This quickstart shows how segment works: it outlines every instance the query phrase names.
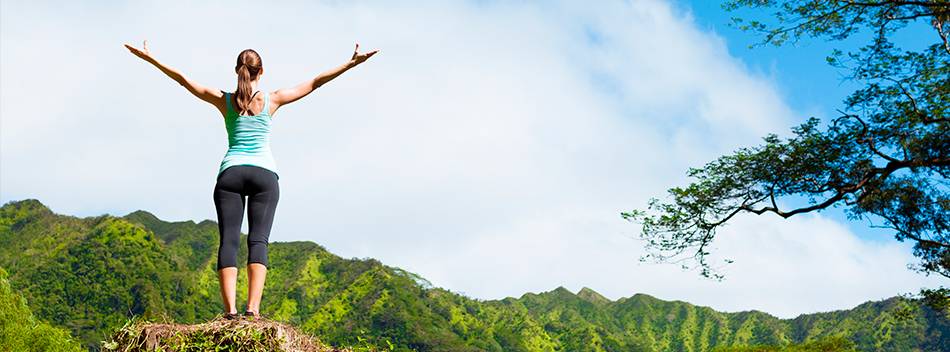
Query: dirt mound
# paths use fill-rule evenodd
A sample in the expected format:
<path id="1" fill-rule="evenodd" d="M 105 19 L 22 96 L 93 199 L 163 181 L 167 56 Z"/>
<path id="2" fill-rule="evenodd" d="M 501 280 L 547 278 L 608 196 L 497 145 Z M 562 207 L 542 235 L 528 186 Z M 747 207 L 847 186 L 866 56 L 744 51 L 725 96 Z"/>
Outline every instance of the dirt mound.
<path id="1" fill-rule="evenodd" d="M 193 325 L 151 322 L 132 319 L 115 332 L 108 341 L 102 341 L 102 351 L 236 351 L 327 352 L 349 352 L 349 349 L 338 349 L 325 345 L 316 338 L 300 332 L 290 325 L 267 319 L 245 320 L 247 319 L 231 320 L 218 318 L 209 322 Z"/>

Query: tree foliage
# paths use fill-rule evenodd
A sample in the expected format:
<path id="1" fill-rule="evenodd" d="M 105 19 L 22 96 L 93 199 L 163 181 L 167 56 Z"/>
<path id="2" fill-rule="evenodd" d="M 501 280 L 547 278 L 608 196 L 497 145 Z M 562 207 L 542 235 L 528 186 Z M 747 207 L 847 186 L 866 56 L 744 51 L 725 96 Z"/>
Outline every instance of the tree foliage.
<path id="1" fill-rule="evenodd" d="M 738 149 L 699 168 L 690 168 L 687 174 L 697 180 L 684 187 L 670 188 L 671 200 L 650 199 L 647 208 L 620 213 L 626 219 L 640 223 L 649 253 L 642 260 L 673 261 L 700 269 L 703 276 L 721 279 L 722 275 L 709 260 L 709 249 L 718 229 L 740 214 L 773 214 L 786 218 L 842 205 L 851 220 L 867 220 L 871 226 L 892 229 L 897 240 L 914 242 L 914 255 L 921 260 L 913 269 L 950 278 L 950 200 L 947 190 L 950 167 L 950 118 L 947 111 L 950 104 L 950 45 L 948 41 L 950 3 L 946 0 L 784 0 L 730 0 L 722 6 L 728 11 L 771 11 L 771 18 L 751 20 L 734 17 L 733 22 L 738 28 L 760 34 L 763 40 L 752 46 L 793 43 L 807 37 L 850 43 L 861 40 L 862 46 L 846 52 L 836 48 L 827 61 L 845 73 L 845 78 L 862 86 L 845 99 L 838 115 L 823 126 L 815 116 L 792 128 L 793 136 L 784 139 L 769 133 L 762 145 Z M 892 40 L 894 33 L 916 23 L 932 27 L 932 43 L 923 48 L 905 50 Z M 807 198 L 807 205 L 788 208 L 779 205 L 783 199 Z M 947 306 L 947 290 L 929 290 L 930 295 Z"/>
<path id="2" fill-rule="evenodd" d="M 25 299 L 13 291 L 8 280 L 8 273 L 0 267 L 0 347 L 5 351 L 48 351 L 52 352 L 69 351 L 79 352 L 84 350 L 79 342 L 71 336 L 67 330 L 53 326 L 35 317 L 29 308 Z"/>

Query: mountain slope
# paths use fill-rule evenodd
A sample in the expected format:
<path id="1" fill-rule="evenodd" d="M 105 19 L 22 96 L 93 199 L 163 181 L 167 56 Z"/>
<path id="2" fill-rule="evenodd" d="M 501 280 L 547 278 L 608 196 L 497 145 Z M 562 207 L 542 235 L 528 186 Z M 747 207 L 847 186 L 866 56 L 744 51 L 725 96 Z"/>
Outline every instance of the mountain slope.
<path id="1" fill-rule="evenodd" d="M 665 301 L 641 294 L 612 301 L 586 287 L 576 294 L 562 288 L 498 300 L 478 300 L 433 286 L 416 274 L 369 259 L 344 259 L 311 242 L 274 242 L 269 245 L 270 264 L 261 312 L 274 319 L 292 324 L 334 346 L 371 346 L 395 350 L 448 351 L 708 351 L 718 346 L 785 345 L 841 335 L 856 343 L 859 350 L 939 351 L 949 345 L 946 316 L 903 298 L 866 303 L 851 310 L 805 315 L 786 321 L 758 311 L 725 313 L 679 301 Z M 165 222 L 142 210 L 120 217 L 107 215 L 83 218 L 55 214 L 36 199 L 10 202 L 0 207 L 0 267 L 8 268 L 11 286 L 25 296 L 38 317 L 69 330 L 91 349 L 133 315 L 192 324 L 209 320 L 221 310 L 215 264 L 218 237 L 216 222 Z M 238 302 L 245 301 L 246 283 L 243 273 L 239 279 Z M 246 262 L 246 247 L 241 247 L 238 263 Z"/>

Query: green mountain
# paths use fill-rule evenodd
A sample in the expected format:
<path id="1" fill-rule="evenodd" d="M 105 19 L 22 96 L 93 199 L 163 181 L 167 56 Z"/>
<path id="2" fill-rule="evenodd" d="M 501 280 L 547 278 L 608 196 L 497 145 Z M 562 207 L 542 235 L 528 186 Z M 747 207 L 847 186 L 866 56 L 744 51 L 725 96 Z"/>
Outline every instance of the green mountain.
<path id="1" fill-rule="evenodd" d="M 726 313 L 680 301 L 663 301 L 642 293 L 612 301 L 586 287 L 575 294 L 564 288 L 497 300 L 479 300 L 439 288 L 413 273 L 369 259 L 342 258 L 311 242 L 274 242 L 269 245 L 270 265 L 262 305 L 263 315 L 291 324 L 333 346 L 365 346 L 382 350 L 457 351 L 677 351 L 744 350 L 737 346 L 806 344 L 810 346 L 843 340 L 862 351 L 944 351 L 950 344 L 950 326 L 946 312 L 936 312 L 918 302 L 899 297 L 864 304 L 849 310 L 805 315 L 785 320 L 757 311 Z M 195 325 L 213 318 L 221 309 L 215 265 L 218 236 L 216 222 L 166 222 L 143 210 L 120 217 L 108 215 L 82 218 L 56 214 L 35 199 L 8 202 L 0 208 L 0 266 L 8 270 L 10 287 L 21 295 L 38 318 L 72 333 L 92 351 L 133 316 Z M 247 298 L 243 267 L 238 289 L 239 304 Z M 241 248 L 238 263 L 246 262 L 246 248 Z"/>

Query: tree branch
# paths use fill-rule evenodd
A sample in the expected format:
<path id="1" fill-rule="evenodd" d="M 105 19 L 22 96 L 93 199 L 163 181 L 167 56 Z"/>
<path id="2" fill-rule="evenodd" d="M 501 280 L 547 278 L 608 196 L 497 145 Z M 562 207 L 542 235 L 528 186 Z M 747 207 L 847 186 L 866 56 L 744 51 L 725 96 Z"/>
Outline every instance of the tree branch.
<path id="1" fill-rule="evenodd" d="M 760 215 L 766 212 L 772 212 L 785 218 L 798 214 L 826 208 L 831 205 L 840 200 L 846 195 L 858 191 L 876 176 L 880 176 L 881 180 L 887 177 L 894 171 L 905 168 L 924 166 L 950 166 L 950 158 L 945 159 L 919 160 L 896 160 L 890 162 L 882 168 L 872 168 L 858 183 L 851 185 L 836 187 L 836 191 L 835 195 L 818 204 L 789 211 L 783 211 L 774 206 L 763 207 L 758 209 L 753 208 L 745 203 L 734 210 L 731 214 L 721 221 L 714 223 L 717 226 L 730 218 L 740 211 L 747 211 Z"/>

